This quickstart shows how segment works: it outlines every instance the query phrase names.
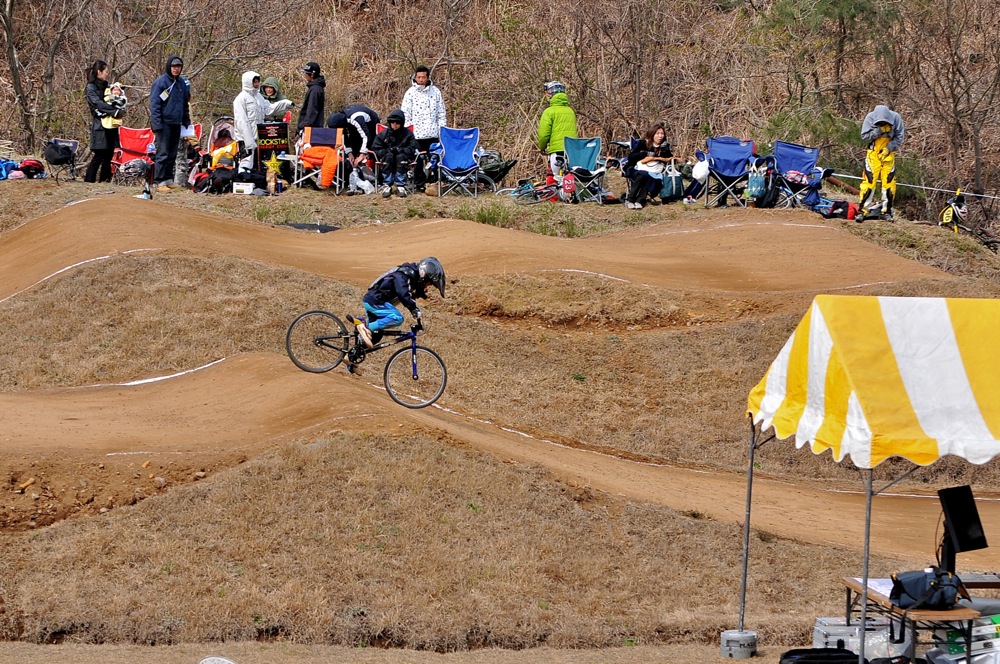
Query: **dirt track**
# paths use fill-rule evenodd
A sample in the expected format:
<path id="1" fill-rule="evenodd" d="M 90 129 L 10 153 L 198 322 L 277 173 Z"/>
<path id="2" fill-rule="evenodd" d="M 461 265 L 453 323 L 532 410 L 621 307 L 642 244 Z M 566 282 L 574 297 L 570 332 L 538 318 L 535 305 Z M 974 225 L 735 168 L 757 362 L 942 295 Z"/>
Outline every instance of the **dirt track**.
<path id="1" fill-rule="evenodd" d="M 917 279 L 947 279 L 945 274 L 880 250 L 805 212 L 733 211 L 587 239 L 551 238 L 455 220 L 426 220 L 318 234 L 221 219 L 126 197 L 112 214 L 103 201 L 81 202 L 31 222 L 7 234 L 0 250 L 0 300 L 14 296 L 79 264 L 122 252 L 182 250 L 202 255 L 232 254 L 364 284 L 388 262 L 430 253 L 442 259 L 452 276 L 556 270 L 587 271 L 642 284 L 705 292 L 707 301 L 735 296 L 752 299 L 768 311 L 802 311 L 802 300 L 818 292 L 847 292 L 870 284 Z M 396 407 L 371 381 L 339 371 L 317 376 L 299 371 L 283 355 L 247 354 L 157 382 L 0 394 L 0 428 L 5 458 L 29 459 L 46 470 L 50 482 L 85 465 L 119 463 L 126 458 L 185 458 L 183 471 L 230 466 L 282 441 L 333 428 L 369 431 L 375 421 L 390 427 L 404 422 L 489 452 L 498 457 L 542 465 L 566 482 L 684 510 L 698 510 L 722 521 L 743 521 L 745 476 L 637 463 L 522 435 L 441 408 L 412 412 Z M 833 493 L 808 485 L 798 486 L 759 478 L 754 491 L 754 527 L 810 543 L 859 546 L 863 524 L 863 494 Z M 926 562 L 936 523 L 937 502 L 927 497 L 880 497 L 875 504 L 873 550 Z M 980 511 L 987 531 L 1000 531 L 1000 505 L 980 500 Z M 986 555 L 968 554 L 963 563 L 987 567 Z M 317 391 L 344 395 L 338 400 L 315 399 Z"/>

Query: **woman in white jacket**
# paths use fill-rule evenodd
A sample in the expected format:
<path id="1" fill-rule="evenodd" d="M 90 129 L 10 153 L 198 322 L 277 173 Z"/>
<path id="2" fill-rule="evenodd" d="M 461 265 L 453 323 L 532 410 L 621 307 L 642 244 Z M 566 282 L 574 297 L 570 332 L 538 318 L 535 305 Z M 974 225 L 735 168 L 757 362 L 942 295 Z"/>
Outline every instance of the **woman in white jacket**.
<path id="1" fill-rule="evenodd" d="M 239 164 L 240 170 L 248 170 L 253 168 L 255 152 L 257 147 L 257 124 L 265 122 L 265 116 L 277 113 L 282 113 L 292 106 L 291 100 L 286 99 L 273 103 L 268 102 L 259 92 L 260 76 L 257 72 L 247 71 L 242 76 L 242 92 L 234 99 L 233 106 L 234 121 L 236 132 L 235 139 L 241 144 L 243 157 Z"/>

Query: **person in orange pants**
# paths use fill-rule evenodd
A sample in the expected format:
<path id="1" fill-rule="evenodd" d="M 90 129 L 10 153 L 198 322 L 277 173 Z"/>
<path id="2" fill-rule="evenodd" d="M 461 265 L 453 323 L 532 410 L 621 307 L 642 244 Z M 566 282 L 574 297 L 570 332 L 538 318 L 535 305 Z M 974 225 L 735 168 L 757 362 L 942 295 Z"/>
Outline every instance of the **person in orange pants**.
<path id="1" fill-rule="evenodd" d="M 300 155 L 300 160 L 314 169 L 319 167 L 321 171 L 319 189 L 329 189 L 333 184 L 339 164 L 339 153 L 335 148 L 328 146 L 311 146 L 304 149 Z"/>
<path id="2" fill-rule="evenodd" d="M 877 183 L 881 184 L 882 193 L 881 210 L 875 214 L 888 221 L 892 221 L 892 208 L 896 193 L 896 185 L 894 155 L 905 138 L 905 129 L 900 115 L 884 105 L 879 105 L 862 121 L 861 138 L 869 143 L 866 158 L 860 190 L 860 202 L 861 214 L 855 220 L 861 222 L 864 218 L 874 216 L 869 208 L 869 198 L 872 194 Z"/>

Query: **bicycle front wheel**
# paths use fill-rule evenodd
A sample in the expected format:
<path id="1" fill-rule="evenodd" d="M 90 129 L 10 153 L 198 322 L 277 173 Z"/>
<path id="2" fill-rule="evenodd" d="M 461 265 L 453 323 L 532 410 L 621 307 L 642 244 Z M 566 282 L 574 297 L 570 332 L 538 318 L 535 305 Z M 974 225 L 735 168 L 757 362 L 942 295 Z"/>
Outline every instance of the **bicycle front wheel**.
<path id="1" fill-rule="evenodd" d="M 384 382 L 388 394 L 395 402 L 405 407 L 414 409 L 428 406 L 437 401 L 444 391 L 447 379 L 447 374 L 444 362 L 436 352 L 421 346 L 399 349 L 389 358 L 384 371 Z"/>
<path id="2" fill-rule="evenodd" d="M 286 349 L 289 357 L 296 366 L 307 372 L 320 373 L 330 371 L 342 362 L 349 347 L 351 337 L 344 324 L 337 316 L 325 311 L 316 310 L 304 313 L 294 320 L 286 334 Z"/>

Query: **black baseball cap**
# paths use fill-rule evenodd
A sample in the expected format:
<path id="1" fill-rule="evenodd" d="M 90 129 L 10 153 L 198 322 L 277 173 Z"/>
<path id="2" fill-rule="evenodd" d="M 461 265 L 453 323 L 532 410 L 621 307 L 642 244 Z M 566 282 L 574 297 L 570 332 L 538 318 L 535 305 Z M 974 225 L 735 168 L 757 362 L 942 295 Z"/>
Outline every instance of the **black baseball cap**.
<path id="1" fill-rule="evenodd" d="M 308 73 L 315 76 L 320 74 L 321 70 L 319 64 L 315 62 L 308 62 L 305 66 L 301 68 L 301 71 Z"/>

